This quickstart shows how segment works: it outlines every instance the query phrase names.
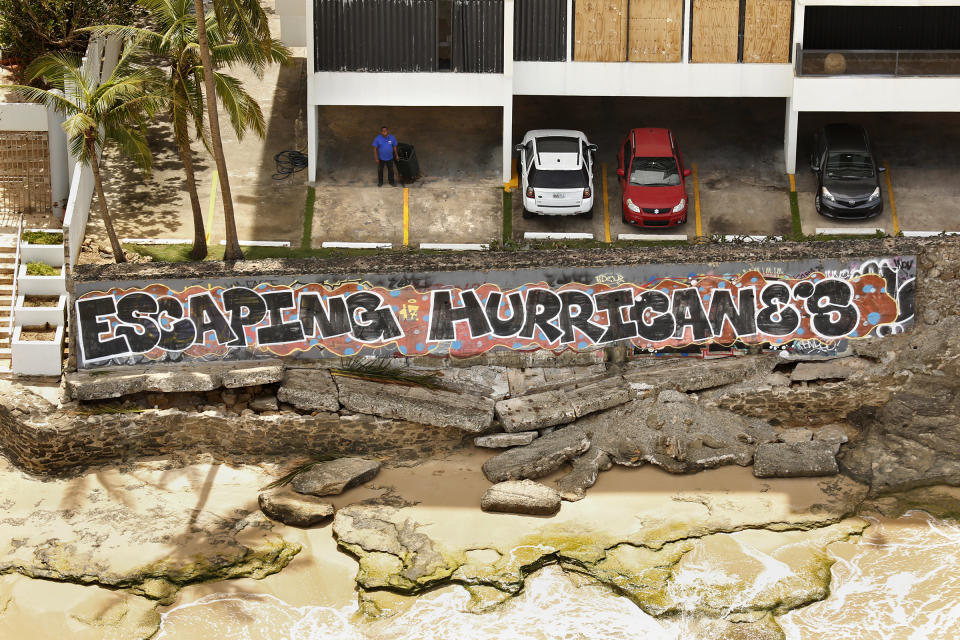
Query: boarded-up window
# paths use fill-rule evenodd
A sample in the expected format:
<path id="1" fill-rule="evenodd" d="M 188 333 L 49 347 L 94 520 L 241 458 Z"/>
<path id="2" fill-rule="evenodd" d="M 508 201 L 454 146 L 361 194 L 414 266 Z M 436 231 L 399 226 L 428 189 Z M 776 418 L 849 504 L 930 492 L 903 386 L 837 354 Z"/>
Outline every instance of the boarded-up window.
<path id="1" fill-rule="evenodd" d="M 683 0 L 630 0 L 629 9 L 629 43 L 628 60 L 635 62 L 679 62 L 682 58 L 682 31 Z"/>
<path id="2" fill-rule="evenodd" d="M 575 0 L 574 37 L 574 59 L 578 61 L 591 61 L 622 62 L 626 60 L 627 38 L 627 18 L 628 0 Z"/>
<path id="3" fill-rule="evenodd" d="M 693 24 L 691 36 L 692 42 L 691 61 L 709 63 L 734 63 L 738 61 L 739 19 L 739 0 L 693 0 Z"/>
<path id="4" fill-rule="evenodd" d="M 794 0 L 746 0 L 745 8 L 744 29 L 743 62 L 750 63 L 785 63 L 789 61 L 791 37 L 791 12 Z"/>

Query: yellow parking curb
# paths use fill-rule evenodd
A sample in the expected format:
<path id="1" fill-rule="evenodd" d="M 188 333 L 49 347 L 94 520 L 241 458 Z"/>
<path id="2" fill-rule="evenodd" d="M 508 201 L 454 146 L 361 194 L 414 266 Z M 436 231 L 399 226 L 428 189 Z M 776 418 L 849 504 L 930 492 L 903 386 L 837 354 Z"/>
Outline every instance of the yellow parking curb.
<path id="1" fill-rule="evenodd" d="M 796 192 L 796 188 L 795 175 L 792 173 L 788 174 L 788 175 L 790 187 L 790 191 L 791 193 L 795 193 Z"/>
<path id="2" fill-rule="evenodd" d="M 208 217 L 206 231 L 206 241 L 209 243 L 215 210 L 218 185 L 218 171 L 214 169 L 212 177 L 211 189 L 208 210 Z"/>
<path id="3" fill-rule="evenodd" d="M 516 157 L 513 157 L 511 161 L 511 181 L 504 183 L 504 189 L 506 192 L 510 192 L 518 187 L 517 159 Z"/>
<path id="4" fill-rule="evenodd" d="M 886 170 L 885 175 L 885 179 L 888 191 L 893 227 L 893 235 L 896 236 L 900 234 L 900 228 L 896 208 L 890 168 L 885 160 L 883 165 Z"/>
<path id="5" fill-rule="evenodd" d="M 604 214 L 605 243 L 611 243 L 610 220 L 608 190 L 607 163 L 602 163 L 602 180 L 603 192 Z"/>
<path id="6" fill-rule="evenodd" d="M 409 191 L 408 187 L 404 187 L 403 194 L 403 246 L 409 246 L 409 196 L 408 198 Z"/>
<path id="7" fill-rule="evenodd" d="M 698 165 L 694 162 L 692 165 L 694 184 L 694 199 L 695 211 L 696 233 L 697 238 L 701 238 L 703 234 L 702 233 L 701 210 L 699 185 L 698 176 Z"/>

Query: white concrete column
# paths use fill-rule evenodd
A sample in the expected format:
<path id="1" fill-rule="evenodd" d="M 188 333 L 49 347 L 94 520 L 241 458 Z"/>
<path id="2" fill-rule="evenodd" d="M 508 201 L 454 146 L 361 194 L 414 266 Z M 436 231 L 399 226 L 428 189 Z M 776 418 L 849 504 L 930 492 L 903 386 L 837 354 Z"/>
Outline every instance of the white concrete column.
<path id="1" fill-rule="evenodd" d="M 512 158 L 513 154 L 512 143 L 512 114 L 513 104 L 512 95 L 505 96 L 504 105 L 502 111 L 503 115 L 502 120 L 502 177 L 504 183 L 509 182 L 512 176 Z"/>
<path id="2" fill-rule="evenodd" d="M 573 40 L 574 36 L 573 25 L 573 18 L 574 14 L 573 5 L 573 0 L 567 0 L 566 5 L 566 61 L 568 62 L 573 61 Z"/>
<path id="3" fill-rule="evenodd" d="M 47 122 L 50 168 L 51 195 L 52 213 L 56 218 L 63 219 L 70 189 L 70 166 L 72 162 L 68 148 L 68 140 L 61 126 L 65 119 L 52 108 L 47 108 Z"/>
<path id="4" fill-rule="evenodd" d="M 307 88 L 306 95 L 308 175 L 308 181 L 316 183 L 318 170 L 318 109 L 314 101 L 315 90 L 314 85 L 315 81 L 314 12 L 314 4 L 312 0 L 307 0 L 305 9 L 306 35 L 306 66 Z"/>
<path id="5" fill-rule="evenodd" d="M 691 23 L 692 0 L 684 0 L 683 20 L 682 29 L 682 63 L 690 63 L 690 45 L 691 31 L 690 27 Z"/>
<path id="6" fill-rule="evenodd" d="M 503 74 L 512 80 L 513 72 L 514 29 L 514 0 L 505 0 L 504 4 L 503 31 Z"/>
<path id="7" fill-rule="evenodd" d="M 792 97 L 787 97 L 786 102 L 784 145 L 785 170 L 789 174 L 796 173 L 796 161 L 798 129 L 798 112 L 794 108 L 794 102 Z"/>
<path id="8" fill-rule="evenodd" d="M 512 159 L 512 120 L 513 98 L 513 60 L 514 38 L 514 0 L 504 0 L 504 23 L 503 28 L 504 54 L 502 94 L 502 174 L 503 182 L 507 182 L 511 179 Z"/>

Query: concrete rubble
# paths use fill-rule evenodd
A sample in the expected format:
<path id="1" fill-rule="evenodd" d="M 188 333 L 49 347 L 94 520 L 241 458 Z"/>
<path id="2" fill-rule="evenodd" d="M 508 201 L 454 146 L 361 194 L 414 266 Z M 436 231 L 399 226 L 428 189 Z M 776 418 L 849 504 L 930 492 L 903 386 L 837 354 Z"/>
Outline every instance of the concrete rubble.
<path id="1" fill-rule="evenodd" d="M 829 443 L 820 441 L 808 441 L 791 443 L 765 443 L 757 447 L 753 467 L 754 475 L 758 477 L 809 477 L 835 475 L 838 471 L 835 447 Z"/>
<path id="2" fill-rule="evenodd" d="M 337 388 L 328 370 L 322 369 L 288 369 L 285 373 L 277 393 L 278 400 L 290 404 L 298 409 L 309 411 L 337 411 L 340 407 Z"/>
<path id="3" fill-rule="evenodd" d="M 560 495 L 557 490 L 532 480 L 525 479 L 504 481 L 491 486 L 482 496 L 480 506 L 483 511 L 513 513 L 531 515 L 553 515 L 560 510 L 561 502 Z"/>
<path id="4" fill-rule="evenodd" d="M 295 477 L 291 483 L 291 488 L 298 493 L 316 496 L 326 496 L 339 494 L 346 490 L 370 480 L 376 476 L 380 469 L 381 465 L 379 461 L 353 457 L 345 457 L 329 461 L 316 463 L 311 468 Z"/>
<path id="5" fill-rule="evenodd" d="M 526 445 L 531 443 L 540 434 L 536 431 L 525 431 L 527 432 L 505 433 L 499 433 L 476 437 L 473 441 L 474 446 L 488 448 L 503 448 Z"/>
<path id="6" fill-rule="evenodd" d="M 297 494 L 285 489 L 262 492 L 258 497 L 258 503 L 262 512 L 269 518 L 291 526 L 300 527 L 310 527 L 331 519 L 334 513 L 334 506 L 314 496 Z"/>
<path id="7" fill-rule="evenodd" d="M 596 447 L 591 447 L 582 455 L 571 460 L 571 470 L 557 481 L 558 490 L 564 501 L 577 501 L 585 498 L 586 490 L 594 485 L 600 472 L 608 470 L 613 466 L 608 454 Z"/>
<path id="8" fill-rule="evenodd" d="M 502 482 L 508 480 L 530 479 L 544 476 L 559 468 L 563 463 L 584 452 L 590 447 L 590 441 L 583 429 L 575 425 L 571 425 L 542 436 L 526 446 L 510 449 L 487 460 L 482 467 L 484 475 L 492 482 Z"/>

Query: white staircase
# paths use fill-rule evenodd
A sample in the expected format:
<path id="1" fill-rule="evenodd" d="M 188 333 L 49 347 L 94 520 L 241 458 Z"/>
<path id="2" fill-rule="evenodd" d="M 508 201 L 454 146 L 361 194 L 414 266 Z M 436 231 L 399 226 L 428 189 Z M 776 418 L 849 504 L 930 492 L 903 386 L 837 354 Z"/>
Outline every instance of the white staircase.
<path id="1" fill-rule="evenodd" d="M 7 378 L 11 376 L 10 333 L 14 299 L 13 301 L 14 274 L 17 246 L 17 233 L 0 233 L 0 378 Z"/>

